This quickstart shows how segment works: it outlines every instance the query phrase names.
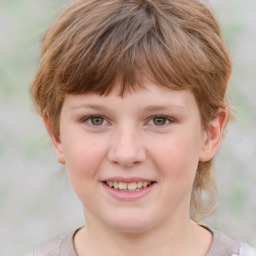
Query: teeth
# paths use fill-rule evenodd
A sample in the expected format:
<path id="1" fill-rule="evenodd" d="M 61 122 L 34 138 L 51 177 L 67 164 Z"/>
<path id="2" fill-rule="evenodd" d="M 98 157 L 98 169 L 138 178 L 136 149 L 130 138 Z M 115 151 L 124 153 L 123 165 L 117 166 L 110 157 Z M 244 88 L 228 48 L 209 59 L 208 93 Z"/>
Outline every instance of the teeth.
<path id="1" fill-rule="evenodd" d="M 132 182 L 134 183 L 128 183 L 128 190 L 134 190 L 138 187 L 137 186 L 136 182 Z"/>
<path id="2" fill-rule="evenodd" d="M 142 182 L 138 182 L 137 184 L 137 188 L 142 188 L 143 184 Z"/>
<path id="3" fill-rule="evenodd" d="M 146 186 L 147 188 L 148 183 L 149 182 L 143 182 L 142 186 L 145 188 Z"/>
<path id="4" fill-rule="evenodd" d="M 151 182 L 143 181 L 145 182 L 134 182 L 128 183 L 113 181 L 107 181 L 106 184 L 110 187 L 112 187 L 117 190 L 129 191 L 134 192 L 132 191 L 137 191 L 144 188 L 149 187 L 147 186 L 151 185 Z"/>
<path id="5" fill-rule="evenodd" d="M 118 184 L 118 188 L 121 190 L 123 190 L 127 189 L 128 184 L 127 183 L 119 182 Z"/>
<path id="6" fill-rule="evenodd" d="M 114 181 L 113 184 L 114 188 L 117 189 L 118 189 L 119 185 L 118 187 L 118 182 Z"/>

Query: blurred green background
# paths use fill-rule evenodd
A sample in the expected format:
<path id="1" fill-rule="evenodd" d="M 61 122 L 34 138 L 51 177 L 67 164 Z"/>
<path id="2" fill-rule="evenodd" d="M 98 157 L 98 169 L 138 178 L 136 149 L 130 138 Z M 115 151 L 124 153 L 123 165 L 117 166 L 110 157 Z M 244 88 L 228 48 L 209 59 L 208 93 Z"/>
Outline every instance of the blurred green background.
<path id="1" fill-rule="evenodd" d="M 68 0 L 0 0 L 0 171 L 1 175 L 0 182 L 0 255 L 10 256 L 21 255 L 47 239 L 72 230 L 84 224 L 82 208 L 69 183 L 64 170 L 59 166 L 40 118 L 33 112 L 28 93 L 28 89 L 36 70 L 40 48 L 40 40 L 43 32 L 50 24 Z M 208 0 L 222 26 L 225 39 L 230 49 L 234 68 L 228 91 L 230 101 L 237 107 L 236 121 L 231 124 L 216 159 L 216 165 L 220 196 L 219 207 L 215 215 L 203 221 L 237 239 L 246 241 L 256 246 L 256 195 L 255 191 L 256 177 L 255 165 L 256 151 L 256 14 L 256 0 Z"/>

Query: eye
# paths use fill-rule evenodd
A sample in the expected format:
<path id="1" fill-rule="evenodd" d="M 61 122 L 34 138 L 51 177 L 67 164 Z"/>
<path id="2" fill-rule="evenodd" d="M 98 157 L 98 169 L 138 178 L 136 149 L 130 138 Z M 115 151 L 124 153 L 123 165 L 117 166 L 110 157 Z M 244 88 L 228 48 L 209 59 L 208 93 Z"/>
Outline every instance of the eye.
<path id="1" fill-rule="evenodd" d="M 150 125 L 157 126 L 164 126 L 170 123 L 171 122 L 172 122 L 174 121 L 170 118 L 163 116 L 155 116 L 151 118 L 149 122 Z"/>
<path id="2" fill-rule="evenodd" d="M 155 125 L 160 126 L 158 125 L 162 126 L 160 125 L 165 125 L 167 121 L 168 120 L 164 117 L 156 117 L 152 119 L 152 120 L 154 124 Z"/>
<path id="3" fill-rule="evenodd" d="M 107 122 L 104 117 L 100 116 L 90 116 L 86 118 L 85 121 L 87 123 L 89 124 L 87 125 L 95 126 L 99 126 L 106 125 Z"/>

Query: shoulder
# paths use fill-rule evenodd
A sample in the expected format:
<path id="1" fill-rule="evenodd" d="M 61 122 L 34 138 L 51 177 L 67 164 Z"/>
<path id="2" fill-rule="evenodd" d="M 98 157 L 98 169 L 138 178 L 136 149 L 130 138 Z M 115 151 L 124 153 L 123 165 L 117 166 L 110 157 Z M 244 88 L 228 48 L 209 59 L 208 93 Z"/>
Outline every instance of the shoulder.
<path id="1" fill-rule="evenodd" d="M 254 248 L 249 245 L 245 243 L 242 243 L 240 251 L 240 254 L 238 255 L 245 256 L 256 256 L 256 248 Z"/>
<path id="2" fill-rule="evenodd" d="M 64 235 L 58 237 L 43 243 L 36 247 L 31 254 L 27 255 L 30 256 L 63 256 L 67 255 L 72 256 L 76 256 L 73 243 L 73 235 L 74 235 L 76 231 L 75 231 L 68 234 Z"/>
<path id="3" fill-rule="evenodd" d="M 207 255 L 208 256 L 256 256 L 256 250 L 252 247 L 245 243 L 243 243 L 239 241 L 234 240 L 230 238 L 223 233 L 208 227 L 203 226 L 212 232 L 213 236 L 212 246 L 211 247 Z"/>
<path id="4" fill-rule="evenodd" d="M 36 247 L 33 252 L 33 256 L 49 256 L 47 255 L 55 256 L 59 255 L 60 247 L 61 242 L 63 238 L 63 236 L 56 238 L 48 241 Z"/>

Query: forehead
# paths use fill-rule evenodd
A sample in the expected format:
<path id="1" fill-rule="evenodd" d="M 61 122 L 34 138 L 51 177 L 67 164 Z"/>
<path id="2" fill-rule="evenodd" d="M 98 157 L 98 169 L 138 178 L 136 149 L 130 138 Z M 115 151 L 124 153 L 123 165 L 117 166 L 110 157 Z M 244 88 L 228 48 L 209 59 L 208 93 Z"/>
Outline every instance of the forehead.
<path id="1" fill-rule="evenodd" d="M 91 93 L 76 95 L 66 95 L 63 108 L 71 110 L 76 110 L 82 108 L 88 108 L 96 110 L 102 110 L 103 108 L 112 109 L 116 111 L 137 110 L 155 111 L 160 110 L 166 110 L 171 109 L 177 111 L 181 111 L 185 112 L 191 109 L 198 109 L 195 98 L 190 90 L 175 90 L 153 84 L 149 82 L 142 87 L 138 87 L 131 91 L 127 91 L 123 94 L 120 94 L 120 89 L 117 85 L 108 95 L 102 95 L 95 93 Z"/>

